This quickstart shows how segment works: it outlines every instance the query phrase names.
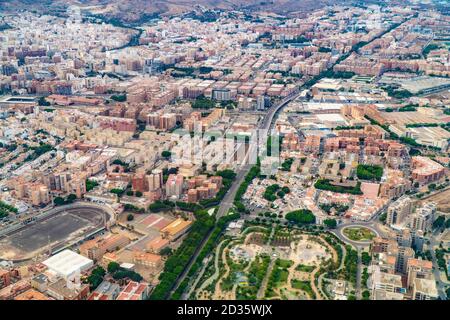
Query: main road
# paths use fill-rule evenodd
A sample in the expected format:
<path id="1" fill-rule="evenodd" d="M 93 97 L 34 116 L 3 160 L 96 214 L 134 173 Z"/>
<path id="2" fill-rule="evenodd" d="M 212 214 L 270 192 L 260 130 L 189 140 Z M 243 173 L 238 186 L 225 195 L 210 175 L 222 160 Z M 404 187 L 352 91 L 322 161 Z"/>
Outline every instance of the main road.
<path id="1" fill-rule="evenodd" d="M 298 97 L 301 91 L 299 90 L 308 89 L 323 77 L 322 76 L 327 70 L 332 70 L 335 65 L 346 59 L 349 55 L 358 50 L 358 46 L 354 46 L 350 51 L 328 67 L 322 74 L 314 78 L 313 78 L 301 85 L 299 89 L 272 106 L 265 115 L 263 119 L 259 123 L 257 129 L 262 130 L 269 130 L 276 114 L 279 110 Z M 222 201 L 217 212 L 216 221 L 221 217 L 228 213 L 232 207 L 237 190 L 244 180 L 247 174 L 253 165 L 251 161 L 247 161 L 237 170 L 235 179 Z M 170 295 L 174 293 L 180 284 L 185 278 L 193 264 L 196 260 L 199 254 L 211 236 L 213 230 L 211 230 L 203 240 L 200 246 L 196 250 L 194 254 L 191 258 L 188 264 L 176 281 Z M 248 160 L 253 153 L 257 152 L 257 145 L 251 144 L 246 156 Z M 368 44 L 386 34 L 399 26 L 398 25 L 384 31 L 367 43 Z M 404 20 L 400 25 L 411 19 L 411 17 Z M 188 298 L 184 296 L 181 298 Z"/>
<path id="2" fill-rule="evenodd" d="M 227 214 L 232 207 L 237 191 L 242 183 L 243 183 L 246 175 L 254 164 L 244 161 L 244 163 L 237 169 L 234 181 L 222 200 L 216 214 L 216 221 L 221 217 Z M 269 130 L 274 117 L 279 110 L 298 97 L 299 93 L 297 90 L 279 102 L 273 105 L 264 116 L 264 118 L 258 123 L 257 129 L 262 130 Z M 185 278 L 200 253 L 212 234 L 213 229 L 212 229 L 203 240 L 200 246 L 196 250 L 194 254 L 191 258 L 188 264 L 176 281 L 170 295 L 172 295 Z M 251 144 L 246 156 L 247 160 L 249 159 L 250 155 L 257 151 L 255 144 Z M 181 298 L 186 299 L 188 298 L 184 294 Z"/>

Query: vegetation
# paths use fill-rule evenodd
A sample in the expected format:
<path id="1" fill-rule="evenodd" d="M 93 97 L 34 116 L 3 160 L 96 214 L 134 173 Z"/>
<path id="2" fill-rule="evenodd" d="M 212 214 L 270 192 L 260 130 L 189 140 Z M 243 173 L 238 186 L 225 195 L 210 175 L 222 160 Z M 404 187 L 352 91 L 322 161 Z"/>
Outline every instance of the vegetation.
<path id="1" fill-rule="evenodd" d="M 361 183 L 359 181 L 354 187 L 346 186 L 334 185 L 330 183 L 330 180 L 326 179 L 318 179 L 314 185 L 316 189 L 326 190 L 339 193 L 346 193 L 358 195 L 362 194 L 362 192 L 360 188 Z"/>
<path id="2" fill-rule="evenodd" d="M 86 191 L 88 192 L 95 188 L 95 187 L 99 185 L 98 182 L 97 182 L 93 180 L 86 179 Z"/>
<path id="3" fill-rule="evenodd" d="M 340 214 L 343 213 L 349 209 L 349 206 L 338 203 L 333 202 L 328 204 L 322 203 L 324 204 L 319 204 L 319 207 L 327 213 L 330 214 L 333 209 L 334 209 L 336 213 Z"/>
<path id="4" fill-rule="evenodd" d="M 127 95 L 125 94 L 121 94 L 123 95 L 113 95 L 112 94 L 111 99 L 118 102 L 125 102 L 127 99 Z"/>
<path id="5" fill-rule="evenodd" d="M 162 201 L 158 200 L 148 206 L 150 211 L 155 213 L 158 212 L 165 211 L 173 209 L 175 205 L 173 202 L 166 200 Z"/>
<path id="6" fill-rule="evenodd" d="M 245 205 L 241 202 L 242 198 L 246 191 L 249 185 L 252 183 L 253 179 L 260 175 L 261 170 L 260 169 L 260 163 L 258 158 L 257 164 L 252 167 L 249 171 L 244 179 L 244 180 L 239 187 L 235 195 L 234 202 L 234 204 L 238 211 L 242 213 L 247 212 Z"/>
<path id="7" fill-rule="evenodd" d="M 44 98 L 46 97 L 40 97 L 38 100 L 38 105 L 41 106 L 48 106 L 52 105 Z"/>
<path id="8" fill-rule="evenodd" d="M 367 266 L 369 266 L 370 263 L 372 259 L 370 254 L 369 253 L 364 251 L 363 253 L 362 251 L 361 257 L 362 263 Z"/>
<path id="9" fill-rule="evenodd" d="M 292 164 L 294 160 L 293 158 L 288 158 L 282 163 L 281 167 L 283 168 L 280 170 L 286 171 L 290 171 Z"/>
<path id="10" fill-rule="evenodd" d="M 170 257 L 166 261 L 163 272 L 159 275 L 159 283 L 155 288 L 151 295 L 150 299 L 159 300 L 166 299 L 168 296 L 175 282 L 187 266 L 198 247 L 208 233 L 214 226 L 214 217 L 210 216 L 205 210 L 200 210 L 194 213 L 196 219 L 192 226 L 190 231 L 182 243 Z"/>
<path id="11" fill-rule="evenodd" d="M 182 294 L 185 290 L 188 285 L 189 281 L 196 273 L 202 266 L 203 263 L 206 256 L 212 252 L 216 247 L 218 241 L 223 232 L 230 221 L 237 219 L 241 216 L 237 213 L 233 213 L 226 216 L 221 217 L 217 222 L 215 226 L 211 232 L 208 240 L 198 255 L 195 261 L 192 265 L 187 275 L 187 276 L 179 286 L 172 296 L 172 299 L 180 299 Z"/>
<path id="12" fill-rule="evenodd" d="M 306 265 L 300 264 L 298 265 L 297 265 L 295 269 L 296 271 L 300 271 L 309 273 L 313 271 L 315 267 L 313 266 Z"/>
<path id="13" fill-rule="evenodd" d="M 125 193 L 125 189 L 122 189 L 114 188 L 110 190 L 110 194 L 111 193 L 118 195 L 119 197 L 123 195 Z"/>
<path id="14" fill-rule="evenodd" d="M 94 290 L 101 284 L 106 273 L 106 272 L 101 266 L 97 266 L 91 273 L 88 277 L 87 280 L 90 285 L 91 292 L 93 290 Z"/>
<path id="15" fill-rule="evenodd" d="M 69 194 L 66 198 L 60 197 L 61 196 L 55 197 L 53 201 L 55 206 L 65 205 L 73 203 L 77 197 L 76 196 L 75 194 Z"/>
<path id="16" fill-rule="evenodd" d="M 259 289 L 266 274 L 270 261 L 270 257 L 266 255 L 260 255 L 255 258 L 251 264 L 249 268 L 248 275 L 248 286 L 239 286 L 237 290 L 237 295 L 239 299 L 250 300 L 255 300 L 257 296 L 258 289 Z"/>
<path id="17" fill-rule="evenodd" d="M 299 210 L 293 211 L 286 214 L 285 218 L 291 223 L 298 225 L 311 224 L 315 223 L 315 217 L 311 211 L 306 209 L 301 209 Z"/>
<path id="18" fill-rule="evenodd" d="M 53 146 L 51 145 L 43 143 L 36 147 L 30 147 L 29 149 L 33 151 L 33 152 L 26 157 L 24 161 L 26 162 L 28 161 L 32 161 L 36 159 L 42 155 L 53 150 L 55 150 Z"/>
<path id="19" fill-rule="evenodd" d="M 6 203 L 2 201 L 0 201 L 0 219 L 2 219 L 6 217 L 11 213 L 15 213 L 16 214 L 18 213 L 18 209 L 13 206 Z"/>
<path id="20" fill-rule="evenodd" d="M 356 283 L 357 266 L 358 262 L 357 251 L 352 248 L 352 246 L 348 245 L 347 244 L 346 249 L 347 253 L 345 257 L 344 264 L 343 275 L 345 279 L 355 285 Z"/>
<path id="21" fill-rule="evenodd" d="M 424 48 L 422 53 L 425 58 L 427 58 L 428 55 L 431 51 L 436 50 L 440 48 L 440 46 L 436 44 L 430 44 Z"/>
<path id="22" fill-rule="evenodd" d="M 418 106 L 419 105 L 408 104 L 410 105 L 407 105 L 403 107 L 402 107 L 397 111 L 401 112 L 405 112 L 416 111 Z"/>
<path id="23" fill-rule="evenodd" d="M 391 86 L 389 86 L 385 88 L 385 89 L 389 96 L 398 99 L 404 99 L 409 98 L 414 95 L 410 92 L 410 91 L 402 89 L 395 88 Z"/>
<path id="24" fill-rule="evenodd" d="M 162 151 L 161 155 L 162 157 L 167 159 L 171 157 L 171 153 L 172 152 L 166 150 Z"/>
<path id="25" fill-rule="evenodd" d="M 296 279 L 292 279 L 294 280 L 291 280 L 292 287 L 296 289 L 299 289 L 307 293 L 311 298 L 311 299 L 315 299 L 316 297 L 314 292 L 312 289 L 310 281 L 303 281 Z"/>
<path id="26" fill-rule="evenodd" d="M 215 100 L 204 97 L 206 96 L 200 95 L 202 96 L 197 97 L 192 104 L 192 108 L 197 109 L 210 109 L 215 107 L 217 102 Z"/>
<path id="27" fill-rule="evenodd" d="M 288 279 L 289 271 L 288 273 L 288 268 L 292 266 L 293 262 L 289 260 L 283 260 L 278 258 L 275 262 L 273 269 L 269 277 L 265 295 L 268 297 L 272 297 L 276 295 L 274 289 L 279 287 L 286 283 Z"/>
<path id="28" fill-rule="evenodd" d="M 369 229 L 364 227 L 348 227 L 343 230 L 344 235 L 348 237 L 350 240 L 357 241 L 366 241 L 371 240 L 375 237 L 375 233 Z"/>
<path id="29" fill-rule="evenodd" d="M 432 229 L 438 229 L 442 228 L 445 224 L 445 217 L 444 215 L 440 215 L 433 223 L 432 227 L 434 228 Z"/>
<path id="30" fill-rule="evenodd" d="M 137 213 L 144 213 L 145 211 L 145 209 L 143 208 L 139 208 L 133 205 L 129 204 L 125 204 L 124 207 L 125 210 L 127 211 L 131 211 Z"/>
<path id="31" fill-rule="evenodd" d="M 277 184 L 273 184 L 269 186 L 268 186 L 265 191 L 263 195 L 263 197 L 267 200 L 271 202 L 275 201 L 277 198 L 278 197 L 274 194 L 280 189 L 280 186 Z"/>
<path id="32" fill-rule="evenodd" d="M 380 181 L 383 174 L 383 167 L 375 165 L 372 165 L 358 164 L 357 169 L 357 176 L 359 179 L 368 180 L 373 180 Z"/>
<path id="33" fill-rule="evenodd" d="M 437 127 L 440 125 L 437 123 L 409 123 L 411 124 L 406 124 L 406 128 L 410 128 L 425 127 Z"/>
<path id="34" fill-rule="evenodd" d="M 324 223 L 327 227 L 331 229 L 335 229 L 337 225 L 337 223 L 335 219 L 326 219 L 325 218 Z"/>

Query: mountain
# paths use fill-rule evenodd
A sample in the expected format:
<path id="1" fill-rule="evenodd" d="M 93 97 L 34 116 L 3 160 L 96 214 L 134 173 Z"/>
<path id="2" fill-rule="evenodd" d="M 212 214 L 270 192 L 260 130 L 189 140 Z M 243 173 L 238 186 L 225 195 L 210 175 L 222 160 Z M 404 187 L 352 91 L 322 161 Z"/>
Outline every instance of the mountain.
<path id="1" fill-rule="evenodd" d="M 43 13 L 63 13 L 70 5 L 77 5 L 96 14 L 101 14 L 110 18 L 117 18 L 125 21 L 132 22 L 139 20 L 144 16 L 163 15 L 176 15 L 191 11 L 196 8 L 201 9 L 245 10 L 253 12 L 271 12 L 281 14 L 286 14 L 296 12 L 306 12 L 326 6 L 347 2 L 350 2 L 346 0 L 126 0 L 42 0 L 38 1 L 32 0 L 0 0 L 0 11 L 31 10 Z"/>

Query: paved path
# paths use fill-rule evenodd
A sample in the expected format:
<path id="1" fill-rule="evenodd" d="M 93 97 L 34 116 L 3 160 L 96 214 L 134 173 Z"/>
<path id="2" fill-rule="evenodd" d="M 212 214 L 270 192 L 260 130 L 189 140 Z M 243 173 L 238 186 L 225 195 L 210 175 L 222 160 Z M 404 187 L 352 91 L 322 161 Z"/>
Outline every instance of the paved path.
<path id="1" fill-rule="evenodd" d="M 214 266 L 215 270 L 213 275 L 209 278 L 205 280 L 206 281 L 202 283 L 199 289 L 199 291 L 201 291 L 208 286 L 215 280 L 219 277 L 219 259 L 220 251 L 222 246 L 225 241 L 222 241 L 218 246 L 216 249 L 214 261 Z M 198 280 L 200 278 L 199 276 Z"/>
<path id="2" fill-rule="evenodd" d="M 267 285 L 268 282 L 272 272 L 276 259 L 272 259 L 271 257 L 271 260 L 267 269 L 267 271 L 259 289 L 257 293 L 257 300 L 260 300 L 264 298 Z"/>
<path id="3" fill-rule="evenodd" d="M 356 296 L 359 301 L 361 298 L 361 267 L 362 263 L 361 258 L 361 247 L 359 246 L 357 246 L 357 252 L 358 260 L 357 265 L 356 284 Z"/>

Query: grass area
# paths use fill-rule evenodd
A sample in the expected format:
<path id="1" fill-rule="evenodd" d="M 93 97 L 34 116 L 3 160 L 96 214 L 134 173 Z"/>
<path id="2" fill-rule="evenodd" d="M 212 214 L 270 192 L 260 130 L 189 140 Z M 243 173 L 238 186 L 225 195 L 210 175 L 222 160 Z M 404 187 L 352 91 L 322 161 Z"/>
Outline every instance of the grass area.
<path id="1" fill-rule="evenodd" d="M 289 260 L 277 259 L 274 266 L 268 282 L 265 294 L 266 297 L 272 297 L 276 296 L 275 288 L 278 288 L 286 283 L 289 275 L 288 268 L 292 266 L 293 262 Z"/>
<path id="2" fill-rule="evenodd" d="M 294 278 L 291 282 L 292 287 L 296 289 L 299 289 L 306 292 L 311 298 L 311 299 L 315 299 L 317 297 L 312 289 L 311 284 L 309 281 L 302 281 L 295 279 Z"/>
<path id="3" fill-rule="evenodd" d="M 371 165 L 359 164 L 357 167 L 357 176 L 359 179 L 368 180 L 373 180 L 380 181 L 383 174 L 383 167 L 375 165 Z"/>
<path id="4" fill-rule="evenodd" d="M 238 286 L 236 294 L 236 298 L 240 300 L 255 300 L 257 297 L 257 293 L 267 272 L 268 267 L 270 262 L 270 257 L 266 255 L 261 255 L 256 257 L 254 261 L 252 262 L 248 271 L 248 285 L 244 286 Z"/>
<path id="5" fill-rule="evenodd" d="M 348 210 L 349 208 L 349 206 L 348 205 L 344 205 L 339 203 L 336 203 L 332 202 L 334 203 L 324 204 L 319 204 L 319 207 L 324 211 L 329 214 L 331 213 L 332 209 L 334 209 L 335 210 L 337 214 L 341 214 Z"/>
<path id="6" fill-rule="evenodd" d="M 362 194 L 361 188 L 360 187 L 361 183 L 359 181 L 354 187 L 348 186 L 333 185 L 329 179 L 318 179 L 314 185 L 315 189 L 325 190 L 340 193 L 346 193 L 359 195 Z"/>
<path id="7" fill-rule="evenodd" d="M 374 232 L 367 228 L 361 227 L 348 227 L 343 230 L 344 235 L 350 239 L 350 240 L 357 241 L 368 241 L 373 239 L 376 235 Z"/>
<path id="8" fill-rule="evenodd" d="M 300 264 L 298 265 L 297 265 L 295 269 L 296 271 L 300 271 L 309 273 L 313 271 L 315 267 L 313 266 L 311 266 Z"/>

